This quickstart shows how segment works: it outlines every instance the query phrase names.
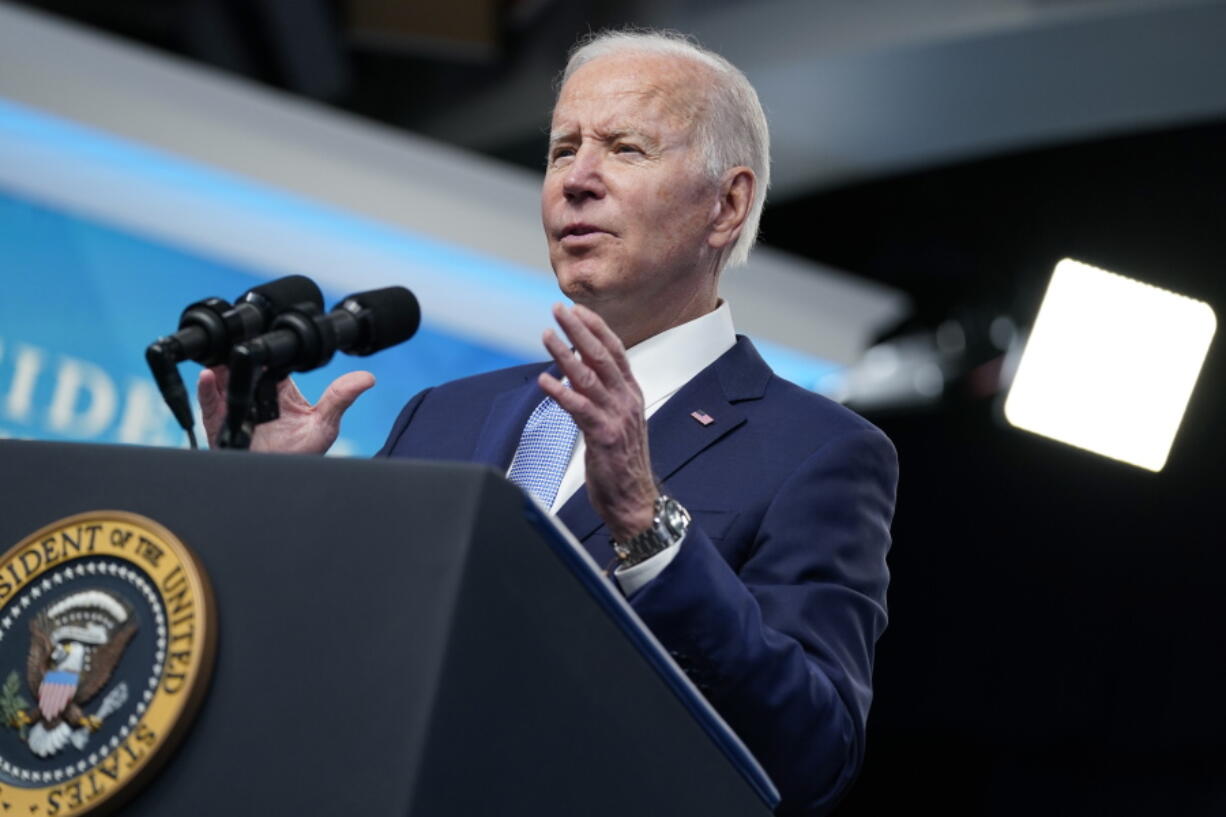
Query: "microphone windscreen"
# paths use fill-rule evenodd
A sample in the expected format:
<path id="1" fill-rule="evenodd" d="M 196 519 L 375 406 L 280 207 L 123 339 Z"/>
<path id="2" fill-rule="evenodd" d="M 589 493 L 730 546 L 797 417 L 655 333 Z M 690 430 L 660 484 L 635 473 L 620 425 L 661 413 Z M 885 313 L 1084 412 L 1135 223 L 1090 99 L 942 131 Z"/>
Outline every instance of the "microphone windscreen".
<path id="1" fill-rule="evenodd" d="M 311 303 L 322 311 L 323 305 L 323 296 L 317 284 L 308 277 L 300 275 L 290 275 L 253 288 L 240 298 L 238 302 L 254 302 L 264 310 L 271 312 L 270 318 L 302 303 Z"/>
<path id="2" fill-rule="evenodd" d="M 362 338 L 357 348 L 349 350 L 350 354 L 368 355 L 398 344 L 411 338 L 419 328 L 421 316 L 419 303 L 411 291 L 404 287 L 394 286 L 352 295 L 344 299 L 337 307 L 361 315 L 363 326 Z"/>

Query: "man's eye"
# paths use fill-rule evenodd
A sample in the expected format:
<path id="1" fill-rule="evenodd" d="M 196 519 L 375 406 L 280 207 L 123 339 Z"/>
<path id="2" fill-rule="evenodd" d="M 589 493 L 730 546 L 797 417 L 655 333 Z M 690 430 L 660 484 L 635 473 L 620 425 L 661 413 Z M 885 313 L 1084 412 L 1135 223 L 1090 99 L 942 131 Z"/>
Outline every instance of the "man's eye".
<path id="1" fill-rule="evenodd" d="M 558 147 L 551 152 L 550 161 L 555 162 L 561 159 L 568 158 L 574 154 L 573 148 L 567 147 Z"/>
<path id="2" fill-rule="evenodd" d="M 615 153 L 642 153 L 641 149 L 634 144 L 620 143 L 615 146 Z"/>

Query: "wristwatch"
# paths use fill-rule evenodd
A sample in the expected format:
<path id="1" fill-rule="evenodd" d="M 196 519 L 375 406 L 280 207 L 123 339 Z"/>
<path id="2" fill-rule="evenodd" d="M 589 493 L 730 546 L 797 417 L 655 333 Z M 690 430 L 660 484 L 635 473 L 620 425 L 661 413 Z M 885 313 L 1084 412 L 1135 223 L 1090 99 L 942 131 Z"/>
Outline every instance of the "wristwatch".
<path id="1" fill-rule="evenodd" d="M 661 493 L 654 501 L 652 524 L 647 530 L 634 536 L 623 542 L 612 541 L 612 546 L 622 568 L 634 566 L 680 542 L 684 536 L 691 520 L 690 513 L 674 499 Z"/>

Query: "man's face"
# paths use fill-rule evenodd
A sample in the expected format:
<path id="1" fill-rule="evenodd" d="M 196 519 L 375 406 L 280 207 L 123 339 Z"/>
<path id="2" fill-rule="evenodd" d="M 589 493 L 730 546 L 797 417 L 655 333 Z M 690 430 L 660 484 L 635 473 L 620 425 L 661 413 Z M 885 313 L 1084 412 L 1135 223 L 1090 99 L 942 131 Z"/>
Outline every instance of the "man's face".
<path id="1" fill-rule="evenodd" d="M 694 136 L 698 83 L 709 81 L 702 68 L 678 57 L 633 54 L 601 57 L 580 67 L 563 86 L 553 114 L 549 158 L 542 194 L 542 214 L 553 269 L 564 294 L 613 318 L 619 311 L 671 308 L 684 301 L 704 277 L 714 274 L 715 252 L 707 243 L 708 228 L 718 207 L 717 187 L 707 175 Z"/>

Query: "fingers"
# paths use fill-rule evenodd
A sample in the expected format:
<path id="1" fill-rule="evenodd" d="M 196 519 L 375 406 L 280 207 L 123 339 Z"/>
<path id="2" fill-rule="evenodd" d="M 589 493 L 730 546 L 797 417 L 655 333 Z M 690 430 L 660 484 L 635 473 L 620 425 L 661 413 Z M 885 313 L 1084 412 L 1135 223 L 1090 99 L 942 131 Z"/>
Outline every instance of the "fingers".
<path id="1" fill-rule="evenodd" d="M 228 370 L 224 367 L 217 367 L 213 369 L 204 369 L 200 374 L 197 385 L 197 395 L 201 410 L 202 421 L 210 449 L 216 447 L 216 439 L 225 420 L 226 411 L 225 398 L 225 388 L 228 381 Z"/>
<path id="2" fill-rule="evenodd" d="M 209 369 L 205 369 L 200 372 L 197 384 L 197 397 L 203 414 L 206 419 L 221 406 L 224 400 L 223 394 L 218 385 L 216 373 Z"/>
<path id="3" fill-rule="evenodd" d="M 551 330 L 546 330 L 542 338 L 546 348 L 557 363 L 562 373 L 570 382 L 571 388 L 599 402 L 604 402 L 606 392 L 605 387 L 596 371 L 583 360 L 575 356 L 571 349 Z"/>
<path id="4" fill-rule="evenodd" d="M 573 311 L 590 331 L 609 351 L 613 359 L 617 364 L 622 375 L 627 379 L 632 379 L 631 371 L 622 341 L 599 315 L 589 308 L 582 305 L 576 305 Z"/>
<path id="5" fill-rule="evenodd" d="M 220 365 L 206 369 L 213 375 L 218 393 L 224 399 L 229 385 L 230 375 L 228 366 L 224 365 Z"/>
<path id="6" fill-rule="evenodd" d="M 316 410 L 325 422 L 339 424 L 342 415 L 362 393 L 375 385 L 375 377 L 368 371 L 355 371 L 341 376 L 332 382 L 316 404 Z"/>
<path id="7" fill-rule="evenodd" d="M 586 433 L 590 432 L 599 422 L 601 418 L 595 402 L 584 394 L 572 388 L 568 388 L 547 372 L 542 372 L 538 377 L 538 383 L 543 391 L 553 399 L 572 416 L 577 426 Z"/>
<path id="8" fill-rule="evenodd" d="M 584 364 L 589 367 L 604 385 L 611 389 L 618 389 L 630 373 L 621 342 L 598 315 L 581 305 L 569 310 L 560 304 L 554 304 L 553 315 L 580 355 Z M 572 385 L 581 386 L 572 376 Z"/>

